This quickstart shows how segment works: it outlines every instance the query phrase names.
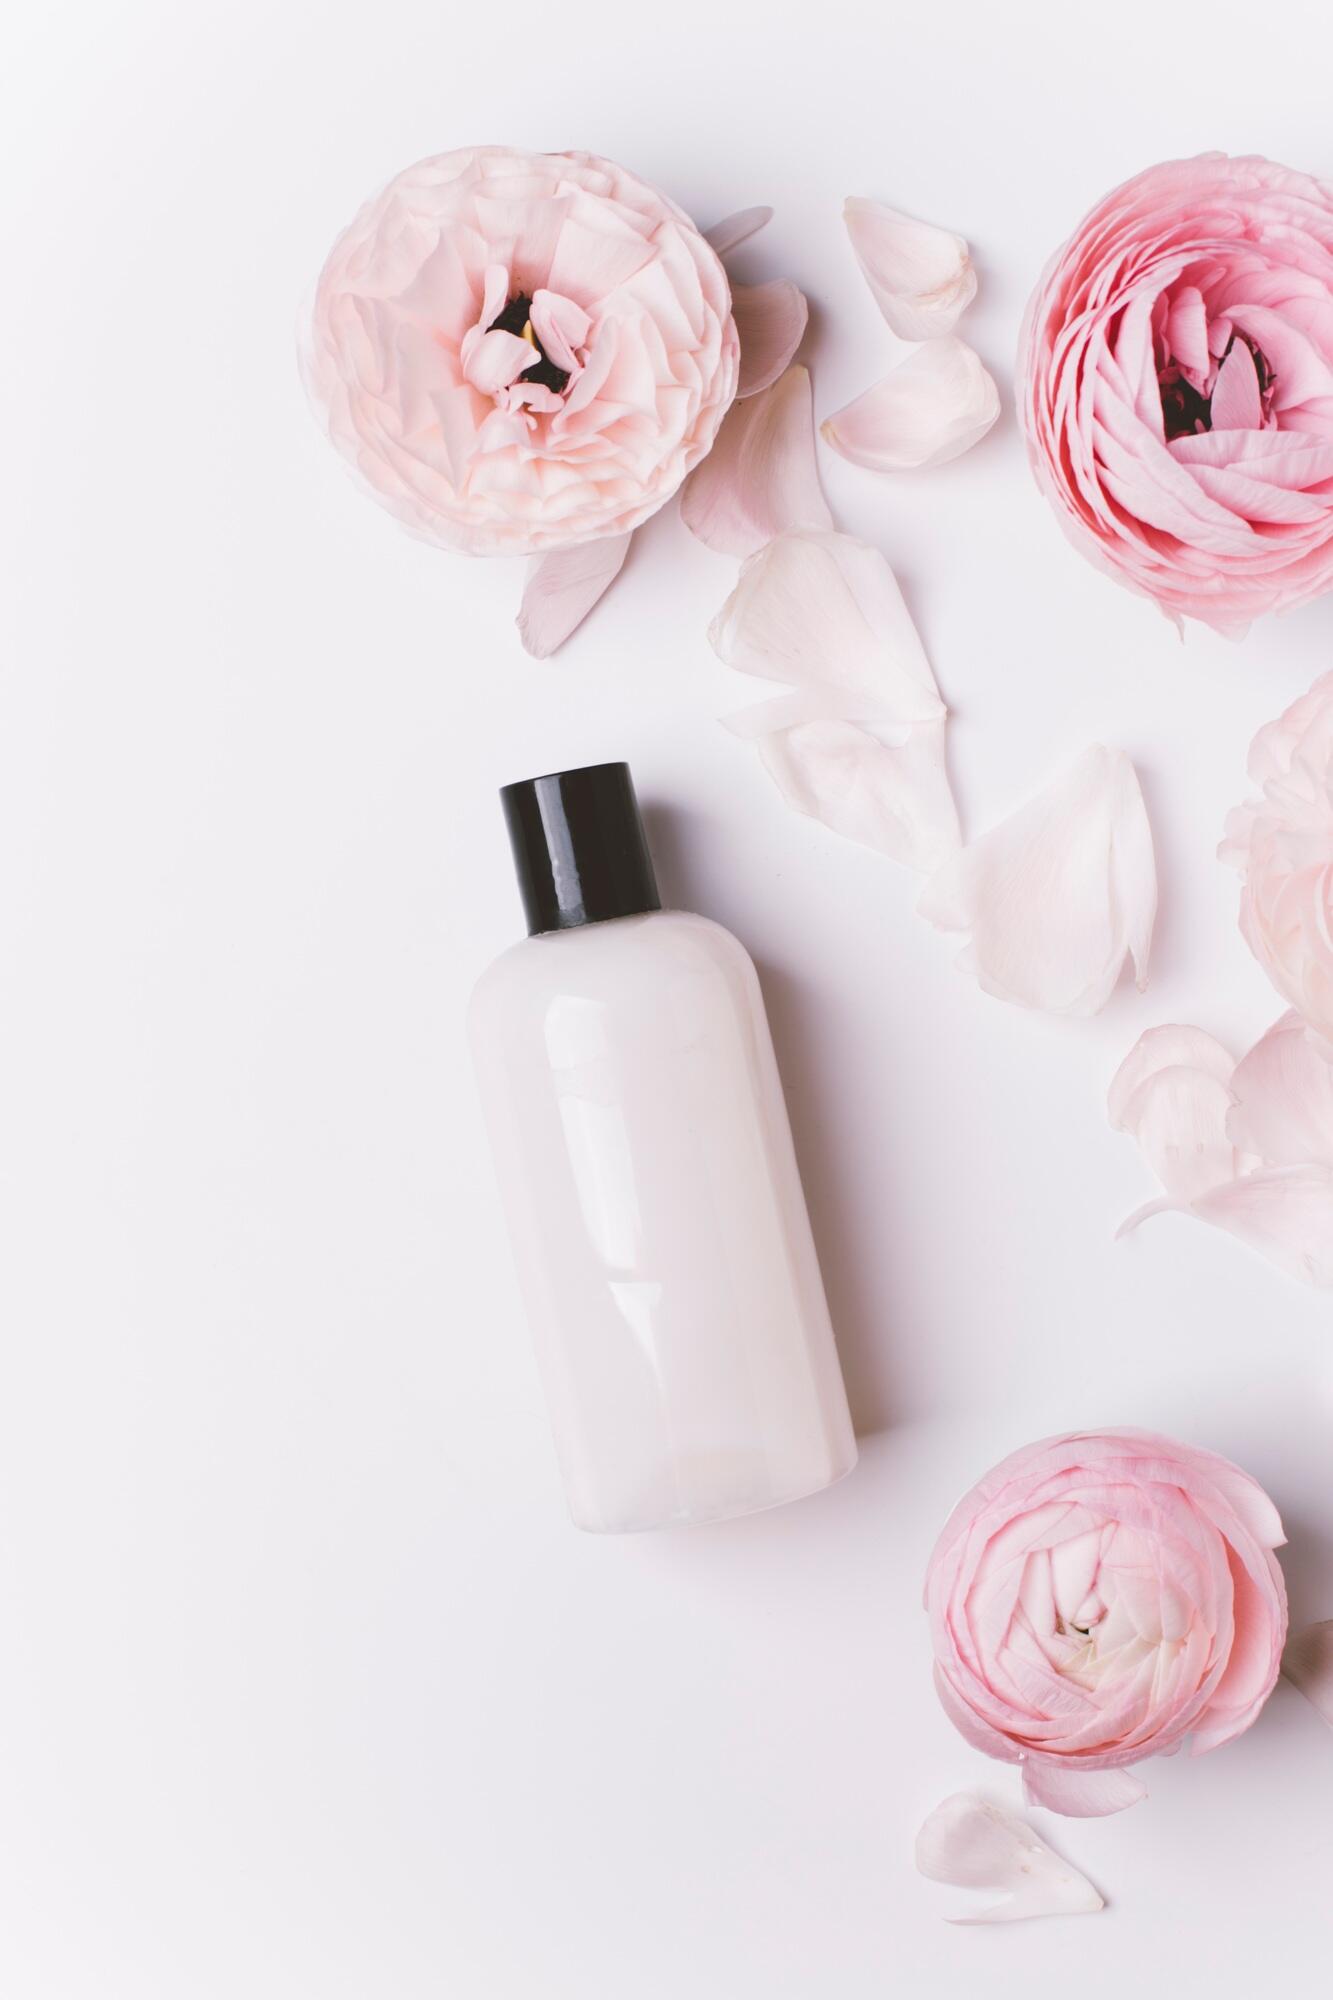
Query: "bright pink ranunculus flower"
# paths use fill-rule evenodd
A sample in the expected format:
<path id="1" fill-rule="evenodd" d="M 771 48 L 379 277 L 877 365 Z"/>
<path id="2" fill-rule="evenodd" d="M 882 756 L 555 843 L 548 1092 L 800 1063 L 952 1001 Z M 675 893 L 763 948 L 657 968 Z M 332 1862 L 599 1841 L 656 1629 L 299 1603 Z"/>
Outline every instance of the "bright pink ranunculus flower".
<path id="1" fill-rule="evenodd" d="M 400 174 L 363 209 L 334 245 L 318 282 L 305 359 L 307 380 L 334 442 L 390 512 L 427 539 L 468 552 L 524 554 L 565 548 L 630 531 L 659 508 L 708 450 L 737 388 L 739 345 L 727 279 L 718 255 L 677 205 L 623 169 L 589 154 L 534 154 L 479 147 L 428 158 Z"/>
<path id="2" fill-rule="evenodd" d="M 1144 1794 L 1127 1767 L 1191 1738 L 1196 1754 L 1231 1740 L 1252 1723 L 1276 1681 L 1287 1624 L 1283 1577 L 1272 1551 L 1285 1539 L 1275 1507 L 1255 1481 L 1220 1456 L 1146 1432 L 1104 1430 L 1052 1438 L 1014 1454 L 989 1473 L 955 1508 L 930 1559 L 925 1593 L 935 1647 L 937 1687 L 947 1713 L 970 1742 L 994 1757 L 1021 1764 L 1028 1800 L 1077 1817 L 1115 1812 Z"/>
<path id="3" fill-rule="evenodd" d="M 1262 159 L 1208 154 L 1152 167 L 1104 198 L 1051 260 L 1029 306 L 1020 349 L 1020 405 L 1035 474 L 1074 543 L 1121 581 L 1157 600 L 1169 616 L 1197 618 L 1224 632 L 1241 632 L 1256 615 L 1304 602 L 1333 586 L 1333 187 Z"/>
<path id="4" fill-rule="evenodd" d="M 1243 935 L 1275 986 L 1316 1032 L 1333 1044 L 1333 674 L 1326 675 L 1253 739 L 1247 768 L 1261 795 L 1230 813 L 1220 855 L 1240 869 L 1243 879 L 1240 920 Z"/>

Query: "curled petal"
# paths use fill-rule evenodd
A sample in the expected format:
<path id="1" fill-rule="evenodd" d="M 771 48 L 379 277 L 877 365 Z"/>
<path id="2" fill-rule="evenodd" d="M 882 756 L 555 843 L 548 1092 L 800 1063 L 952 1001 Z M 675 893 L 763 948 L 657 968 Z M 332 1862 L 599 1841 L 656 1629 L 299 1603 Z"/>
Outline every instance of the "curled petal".
<path id="1" fill-rule="evenodd" d="M 855 255 L 884 316 L 894 333 L 905 340 L 922 341 L 949 333 L 976 293 L 976 278 L 965 240 L 947 230 L 916 220 L 878 202 L 853 196 L 844 203 L 844 218 Z"/>
<path id="2" fill-rule="evenodd" d="M 995 383 L 969 345 L 951 336 L 928 341 L 911 351 L 887 377 L 820 426 L 827 443 L 843 457 L 872 471 L 891 472 L 934 467 L 958 457 L 981 439 L 997 421 L 1000 405 Z"/>
<path id="3" fill-rule="evenodd" d="M 975 1794 L 956 1794 L 934 1809 L 918 1832 L 915 1847 L 917 1869 L 929 1879 L 959 1886 L 1004 1891 L 1006 1900 L 977 1913 L 948 1919 L 959 1924 L 1012 1921 L 1046 1915 L 1092 1913 L 1104 1908 L 1103 1898 L 1083 1875 L 1055 1853 L 1026 1821 Z"/>
<path id="4" fill-rule="evenodd" d="M 732 405 L 711 451 L 686 482 L 681 499 L 681 518 L 697 537 L 718 552 L 744 557 L 760 549 L 775 536 L 799 529 L 832 530 L 832 518 L 819 481 L 814 442 L 810 378 L 804 367 L 792 366 L 770 386 Z"/>
<path id="5" fill-rule="evenodd" d="M 1108 1816 L 1128 1808 L 1147 1795 L 1147 1789 L 1131 1770 L 1123 1768 L 1090 1769 L 1029 1761 L 1023 1764 L 1024 1795 L 1027 1802 L 1075 1818 Z"/>
<path id="6" fill-rule="evenodd" d="M 1228 1084 L 1235 1066 L 1233 1057 L 1219 1042 L 1196 1026 L 1167 1024 L 1146 1031 L 1123 1061 L 1108 1090 L 1108 1116 L 1115 1130 L 1133 1131 L 1125 1116 L 1130 1100 L 1143 1082 L 1161 1070 L 1183 1066 Z"/>
<path id="7" fill-rule="evenodd" d="M 1153 1071 L 1136 1089 L 1125 1105 L 1120 1127 L 1136 1137 L 1147 1162 L 1166 1192 L 1175 1199 L 1188 1201 L 1236 1175 L 1238 1165 L 1235 1148 L 1228 1135 L 1228 1118 L 1234 1100 L 1227 1082 L 1184 1063 Z"/>
<path id="8" fill-rule="evenodd" d="M 1190 1203 L 1190 1212 L 1240 1238 L 1289 1274 L 1319 1289 L 1333 1287 L 1333 1167 L 1309 1165 L 1261 1169 L 1214 1188 Z"/>
<path id="9" fill-rule="evenodd" d="M 1122 753 L 1095 746 L 1045 792 L 948 862 L 929 882 L 918 906 L 921 914 L 941 929 L 971 932 L 971 942 L 958 961 L 993 995 L 1047 1011 L 1079 1016 L 1096 1013 L 1110 997 L 1127 957 L 1132 958 L 1139 986 L 1144 986 L 1156 901 L 1156 881 L 1150 829 L 1134 767 Z"/>
<path id="10" fill-rule="evenodd" d="M 1333 1053 L 1293 1009 L 1282 1017 L 1261 1039 L 1236 1068 L 1230 1084 L 1235 1103 L 1228 1123 L 1234 1145 L 1271 1165 L 1315 1164 L 1333 1168 Z"/>
<path id="11" fill-rule="evenodd" d="M 746 398 L 771 385 L 786 369 L 803 339 L 808 319 L 807 300 L 795 284 L 785 279 L 762 284 L 732 287 L 732 310 L 741 345 L 740 370 L 737 397 Z"/>
<path id="12" fill-rule="evenodd" d="M 723 661 L 743 672 L 820 693 L 815 712 L 897 725 L 943 720 L 945 712 L 932 672 L 892 570 L 879 551 L 853 537 L 836 533 L 798 532 L 777 535 L 744 564 L 737 585 L 710 627 L 709 638 Z"/>
<path id="13" fill-rule="evenodd" d="M 632 537 L 625 534 L 537 557 L 531 563 L 516 624 L 525 650 L 539 659 L 553 654 L 582 622 L 621 571 Z"/>
<path id="14" fill-rule="evenodd" d="M 900 743 L 885 743 L 862 727 L 841 719 L 826 719 L 774 731 L 760 740 L 761 759 L 789 805 L 842 835 L 927 873 L 960 846 L 958 817 L 945 766 L 943 720 L 907 729 Z"/>
<path id="15" fill-rule="evenodd" d="M 1323 1620 L 1292 1636 L 1282 1657 L 1282 1673 L 1297 1687 L 1328 1722 L 1333 1725 L 1333 1620 Z"/>
<path id="16" fill-rule="evenodd" d="M 766 226 L 773 216 L 773 208 L 766 206 L 755 206 L 733 214 L 704 232 L 705 239 L 719 257 L 723 259 Z"/>

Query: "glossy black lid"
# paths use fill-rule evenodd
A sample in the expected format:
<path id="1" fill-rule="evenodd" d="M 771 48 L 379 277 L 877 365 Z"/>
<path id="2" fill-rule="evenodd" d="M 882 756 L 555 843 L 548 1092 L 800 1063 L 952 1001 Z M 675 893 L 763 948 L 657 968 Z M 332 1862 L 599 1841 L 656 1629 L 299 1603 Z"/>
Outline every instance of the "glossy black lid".
<path id="1" fill-rule="evenodd" d="M 628 765 L 622 761 L 545 775 L 506 785 L 500 792 L 530 935 L 660 909 L 660 901 Z"/>

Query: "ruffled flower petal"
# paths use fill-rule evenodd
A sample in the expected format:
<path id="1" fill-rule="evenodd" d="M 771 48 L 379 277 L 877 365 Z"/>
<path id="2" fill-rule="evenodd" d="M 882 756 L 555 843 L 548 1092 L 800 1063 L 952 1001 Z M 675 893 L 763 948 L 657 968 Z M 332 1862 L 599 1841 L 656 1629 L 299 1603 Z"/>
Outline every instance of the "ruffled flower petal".
<path id="1" fill-rule="evenodd" d="M 1328 1722 L 1333 1725 L 1333 1619 L 1316 1623 L 1293 1635 L 1282 1657 L 1282 1672 Z"/>
<path id="2" fill-rule="evenodd" d="M 832 517 L 819 482 L 814 442 L 810 378 L 804 367 L 792 366 L 769 387 L 732 405 L 711 451 L 686 482 L 681 499 L 681 518 L 697 537 L 719 553 L 747 557 L 779 535 L 799 529 L 832 530 Z"/>
<path id="3" fill-rule="evenodd" d="M 1073 1016 L 1093 1015 L 1109 1000 L 1127 957 L 1133 960 L 1138 984 L 1144 987 L 1156 904 L 1156 880 L 1150 828 L 1134 768 L 1125 754 L 1096 745 L 1045 792 L 948 862 L 929 882 L 917 908 L 937 928 L 971 933 L 971 941 L 958 960 L 988 992 L 1026 1006 Z"/>
<path id="4" fill-rule="evenodd" d="M 1114 1129 L 1130 1131 L 1134 1128 L 1125 1118 L 1129 1102 L 1141 1085 L 1161 1070 L 1186 1067 L 1228 1085 L 1236 1063 L 1227 1049 L 1213 1037 L 1195 1026 L 1168 1024 L 1145 1031 L 1119 1067 L 1108 1090 L 1108 1116 Z"/>
<path id="5" fill-rule="evenodd" d="M 909 728 L 898 743 L 885 742 L 855 723 L 829 718 L 774 731 L 760 739 L 760 757 L 788 804 L 842 835 L 927 874 L 960 847 L 957 810 L 945 768 L 943 720 Z"/>
<path id="6" fill-rule="evenodd" d="M 887 377 L 821 425 L 822 434 L 833 449 L 855 464 L 874 471 L 895 472 L 939 466 L 966 452 L 989 431 L 999 417 L 1000 405 L 996 384 L 972 348 L 954 336 L 928 340 L 908 353 Z"/>
<path id="7" fill-rule="evenodd" d="M 1236 1151 L 1227 1128 L 1234 1101 L 1228 1079 L 1188 1060 L 1150 1069 L 1126 1096 L 1122 1070 L 1112 1082 L 1109 1102 L 1116 1106 L 1111 1122 L 1136 1138 L 1153 1173 L 1172 1198 L 1187 1201 L 1234 1177 L 1238 1170 Z M 1144 1061 L 1136 1048 L 1127 1059 L 1127 1066 Z M 1230 1057 L 1214 1043 L 1215 1047 L 1230 1069 Z M 1204 1044 L 1212 1039 L 1199 1035 Z"/>
<path id="8" fill-rule="evenodd" d="M 976 1794 L 960 1793 L 948 1798 L 928 1816 L 918 1833 L 915 1846 L 916 1866 L 929 1879 L 959 1886 L 1003 1892 L 1005 1900 L 979 1912 L 947 1919 L 958 1924 L 1005 1922 L 1049 1915 L 1092 1913 L 1105 1907 L 1101 1895 L 1081 1873 L 1057 1855 L 1025 1820 Z"/>
<path id="9" fill-rule="evenodd" d="M 778 534 L 745 562 L 736 586 L 710 627 L 709 637 L 721 660 L 740 671 L 805 690 L 819 690 L 820 713 L 900 725 L 943 720 L 945 709 L 919 637 L 890 566 L 879 551 L 853 537 L 837 533 L 804 531 Z"/>
<path id="10" fill-rule="evenodd" d="M 797 286 L 789 280 L 776 280 L 764 284 L 732 287 L 732 310 L 741 345 L 740 371 L 737 398 L 749 397 L 773 384 L 788 366 L 804 338 L 808 317 L 807 301 Z"/>
<path id="11" fill-rule="evenodd" d="M 1027 1802 L 1075 1818 L 1108 1816 L 1128 1808 L 1147 1795 L 1147 1789 L 1131 1770 L 1123 1768 L 1089 1769 L 1029 1761 L 1023 1764 L 1024 1797 Z"/>
<path id="12" fill-rule="evenodd" d="M 771 222 L 774 211 L 770 206 L 754 206 L 727 217 L 704 232 L 705 239 L 719 257 L 723 259 Z"/>
<path id="13" fill-rule="evenodd" d="M 619 575 L 633 536 L 626 534 L 537 557 L 531 562 L 516 623 L 525 650 L 537 658 L 548 658 L 568 639 Z"/>
<path id="14" fill-rule="evenodd" d="M 1190 1212 L 1238 1237 L 1290 1275 L 1320 1289 L 1333 1287 L 1333 1168 L 1312 1165 L 1264 1168 L 1212 1189 L 1190 1203 Z"/>
<path id="15" fill-rule="evenodd" d="M 977 281 L 965 240 L 947 230 L 915 220 L 879 202 L 853 196 L 844 203 L 844 218 L 855 255 L 879 307 L 893 332 L 905 340 L 922 341 L 950 332 L 975 295 Z"/>
<path id="16" fill-rule="evenodd" d="M 1236 1068 L 1229 1084 L 1235 1103 L 1229 1119 L 1228 1131 L 1238 1149 L 1266 1161 L 1291 1165 L 1312 1164 L 1333 1168 L 1333 1053 L 1293 1009 L 1282 1017 L 1261 1039 Z"/>

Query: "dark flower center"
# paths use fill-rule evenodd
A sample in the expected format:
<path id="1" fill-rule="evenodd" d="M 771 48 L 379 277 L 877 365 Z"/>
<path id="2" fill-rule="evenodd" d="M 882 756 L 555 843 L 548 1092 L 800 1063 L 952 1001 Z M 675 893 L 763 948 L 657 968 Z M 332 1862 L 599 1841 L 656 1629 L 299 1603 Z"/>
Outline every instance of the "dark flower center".
<path id="1" fill-rule="evenodd" d="M 534 363 L 522 372 L 518 380 L 539 384 L 558 394 L 564 390 L 569 379 L 568 372 L 559 368 L 548 359 L 538 340 L 531 323 L 532 300 L 527 294 L 519 294 L 509 301 L 487 329 L 505 331 L 527 340 L 534 350 Z"/>
<path id="2" fill-rule="evenodd" d="M 1210 431 L 1212 427 L 1211 396 L 1202 393 L 1186 378 L 1174 356 L 1168 355 L 1166 363 L 1159 373 L 1159 385 L 1167 440 Z M 1219 363 L 1219 371 L 1238 339 L 1248 348 L 1255 364 L 1261 398 L 1267 408 L 1267 399 L 1274 377 L 1265 355 L 1255 342 L 1234 332 Z"/>

